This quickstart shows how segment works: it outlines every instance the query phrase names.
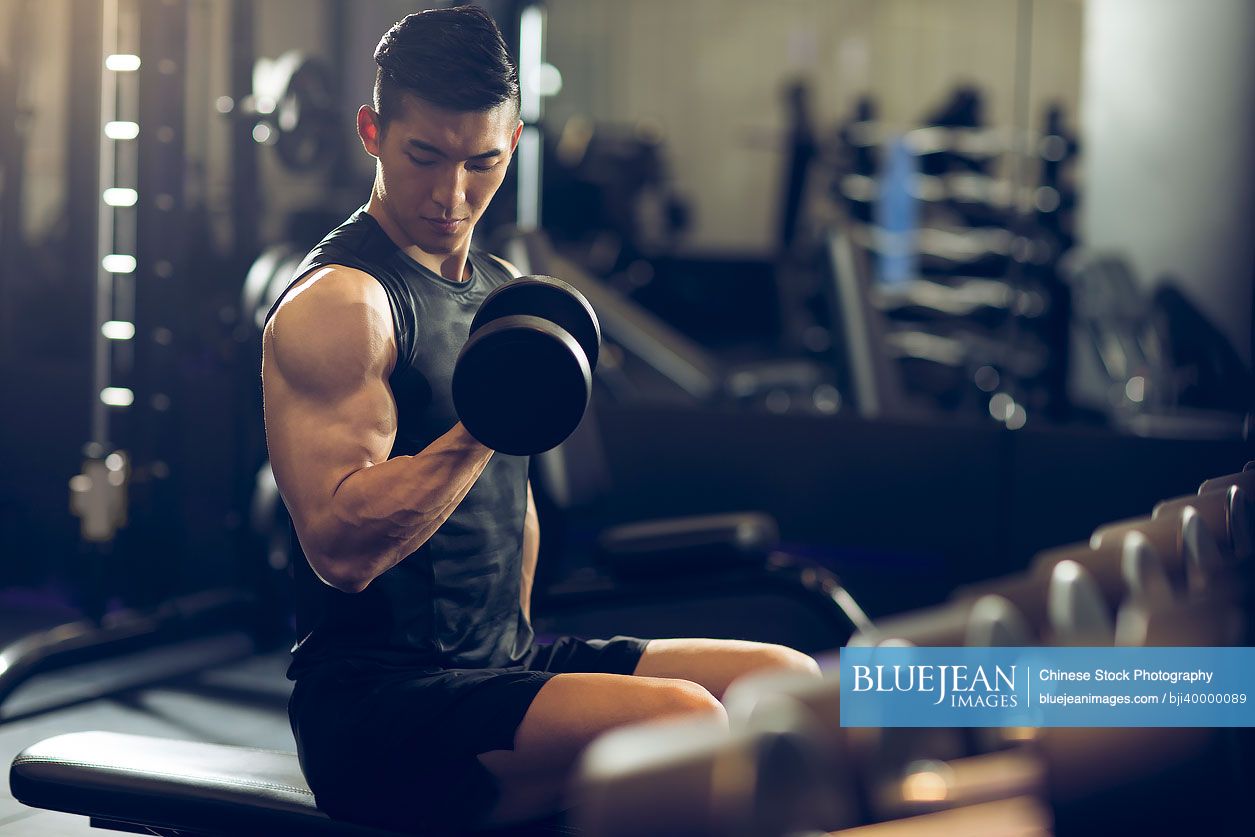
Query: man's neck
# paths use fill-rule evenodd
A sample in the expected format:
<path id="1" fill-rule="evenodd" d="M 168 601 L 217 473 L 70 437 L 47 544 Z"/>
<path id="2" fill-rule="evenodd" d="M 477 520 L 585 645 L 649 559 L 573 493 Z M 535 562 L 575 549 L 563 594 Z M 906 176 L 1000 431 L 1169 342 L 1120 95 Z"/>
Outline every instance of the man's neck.
<path id="1" fill-rule="evenodd" d="M 373 190 L 366 211 L 373 217 L 393 243 L 420 265 L 451 281 L 465 281 L 469 279 L 467 265 L 470 237 L 468 236 L 464 245 L 453 252 L 435 254 L 427 252 L 412 242 L 402 229 L 394 220 L 385 202 L 380 197 L 377 190 Z"/>

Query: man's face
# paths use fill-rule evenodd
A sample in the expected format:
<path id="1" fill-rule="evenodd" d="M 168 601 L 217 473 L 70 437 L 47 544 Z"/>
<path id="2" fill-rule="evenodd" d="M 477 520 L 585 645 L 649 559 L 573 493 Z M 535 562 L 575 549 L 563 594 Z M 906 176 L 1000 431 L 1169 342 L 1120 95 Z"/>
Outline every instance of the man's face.
<path id="1" fill-rule="evenodd" d="M 459 112 L 446 110 L 409 95 L 403 95 L 399 114 L 395 113 L 381 132 L 377 113 L 365 106 L 358 113 L 359 134 L 368 153 L 378 158 L 378 188 L 391 218 L 412 243 L 430 254 L 452 254 L 466 245 L 473 228 L 503 181 L 522 127 L 510 102 L 486 112 Z"/>

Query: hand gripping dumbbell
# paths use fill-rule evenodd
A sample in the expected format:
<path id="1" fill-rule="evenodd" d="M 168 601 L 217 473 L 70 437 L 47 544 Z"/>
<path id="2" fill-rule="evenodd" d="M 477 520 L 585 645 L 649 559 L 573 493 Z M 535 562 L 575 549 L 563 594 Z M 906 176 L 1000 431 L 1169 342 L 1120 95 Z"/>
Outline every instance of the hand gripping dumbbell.
<path id="1" fill-rule="evenodd" d="M 549 276 L 524 276 L 495 289 L 485 298 L 472 321 L 469 336 L 457 359 L 452 384 L 453 404 L 466 430 L 485 446 L 510 455 L 530 455 L 549 450 L 564 441 L 579 425 L 591 394 L 592 377 L 600 349 L 600 328 L 595 312 L 585 297 L 567 283 Z"/>

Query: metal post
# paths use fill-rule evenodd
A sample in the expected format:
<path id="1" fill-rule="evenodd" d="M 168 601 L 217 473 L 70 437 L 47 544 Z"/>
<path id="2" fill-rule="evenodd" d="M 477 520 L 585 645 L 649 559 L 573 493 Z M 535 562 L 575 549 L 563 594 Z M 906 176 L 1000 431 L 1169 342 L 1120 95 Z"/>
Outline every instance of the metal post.
<path id="1" fill-rule="evenodd" d="M 231 203 L 233 252 L 243 256 L 245 266 L 255 257 L 259 250 L 260 198 L 259 192 L 258 147 L 252 136 L 252 121 L 245 119 L 231 119 L 231 160 L 232 179 L 231 190 Z M 256 59 L 254 41 L 254 5 L 252 0 L 232 0 L 230 11 L 231 53 L 230 80 L 233 100 L 239 103 L 251 94 L 253 83 L 253 68 Z"/>
<path id="2" fill-rule="evenodd" d="M 29 60 L 31 24 L 33 17 L 32 3 L 24 1 L 16 4 L 7 46 L 9 64 L 0 63 L 0 112 L 13 114 L 13 131 L 0 131 L 0 199 L 0 276 L 14 277 L 24 262 L 25 238 L 23 232 L 24 161 L 30 121 L 30 111 L 23 100 L 22 79 Z M 11 307 L 5 296 L 11 292 L 11 282 L 0 282 L 0 348 L 0 359 L 5 358 L 10 350 L 7 337 L 12 334 Z"/>
<path id="3" fill-rule="evenodd" d="M 110 388 L 112 348 L 104 330 L 104 324 L 112 320 L 113 274 L 107 267 L 110 255 L 125 255 L 115 253 L 114 230 L 115 209 L 99 206 L 104 190 L 114 187 L 116 155 L 115 140 L 104 137 L 105 127 L 116 124 L 118 99 L 116 73 L 104 69 L 102 64 L 99 77 L 100 124 L 96 129 L 98 140 L 98 186 L 95 197 L 97 204 L 97 258 L 95 287 L 92 397 L 89 458 L 102 458 L 109 447 L 109 405 L 105 403 L 106 390 Z M 118 0 L 101 0 L 101 61 L 118 52 Z"/>
<path id="4" fill-rule="evenodd" d="M 187 3 L 164 0 L 138 0 L 140 50 L 144 62 L 140 71 L 138 167 L 135 174 L 138 187 L 134 320 L 137 331 L 135 377 L 137 388 L 132 435 L 127 439 L 135 464 L 136 478 L 132 486 L 138 529 L 143 533 L 131 562 L 141 568 L 134 583 L 138 597 L 155 600 L 168 597 L 186 568 L 169 560 L 169 555 L 182 555 L 187 521 L 183 511 L 191 476 L 184 471 L 180 435 L 187 387 L 193 386 L 182 363 L 190 337 L 188 326 L 199 303 L 207 298 L 206 289 L 189 282 L 190 266 L 184 254 L 187 235 L 185 124 L 187 61 Z"/>

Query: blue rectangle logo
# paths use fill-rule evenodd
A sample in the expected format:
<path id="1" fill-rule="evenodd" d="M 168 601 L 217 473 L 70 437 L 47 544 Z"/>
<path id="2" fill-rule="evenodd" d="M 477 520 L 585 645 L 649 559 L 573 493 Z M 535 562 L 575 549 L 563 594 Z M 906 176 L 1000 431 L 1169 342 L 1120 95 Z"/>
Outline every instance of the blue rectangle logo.
<path id="1" fill-rule="evenodd" d="M 1255 648 L 1211 647 L 997 647 L 853 647 L 840 650 L 841 724 L 850 727 L 1255 727 Z"/>

